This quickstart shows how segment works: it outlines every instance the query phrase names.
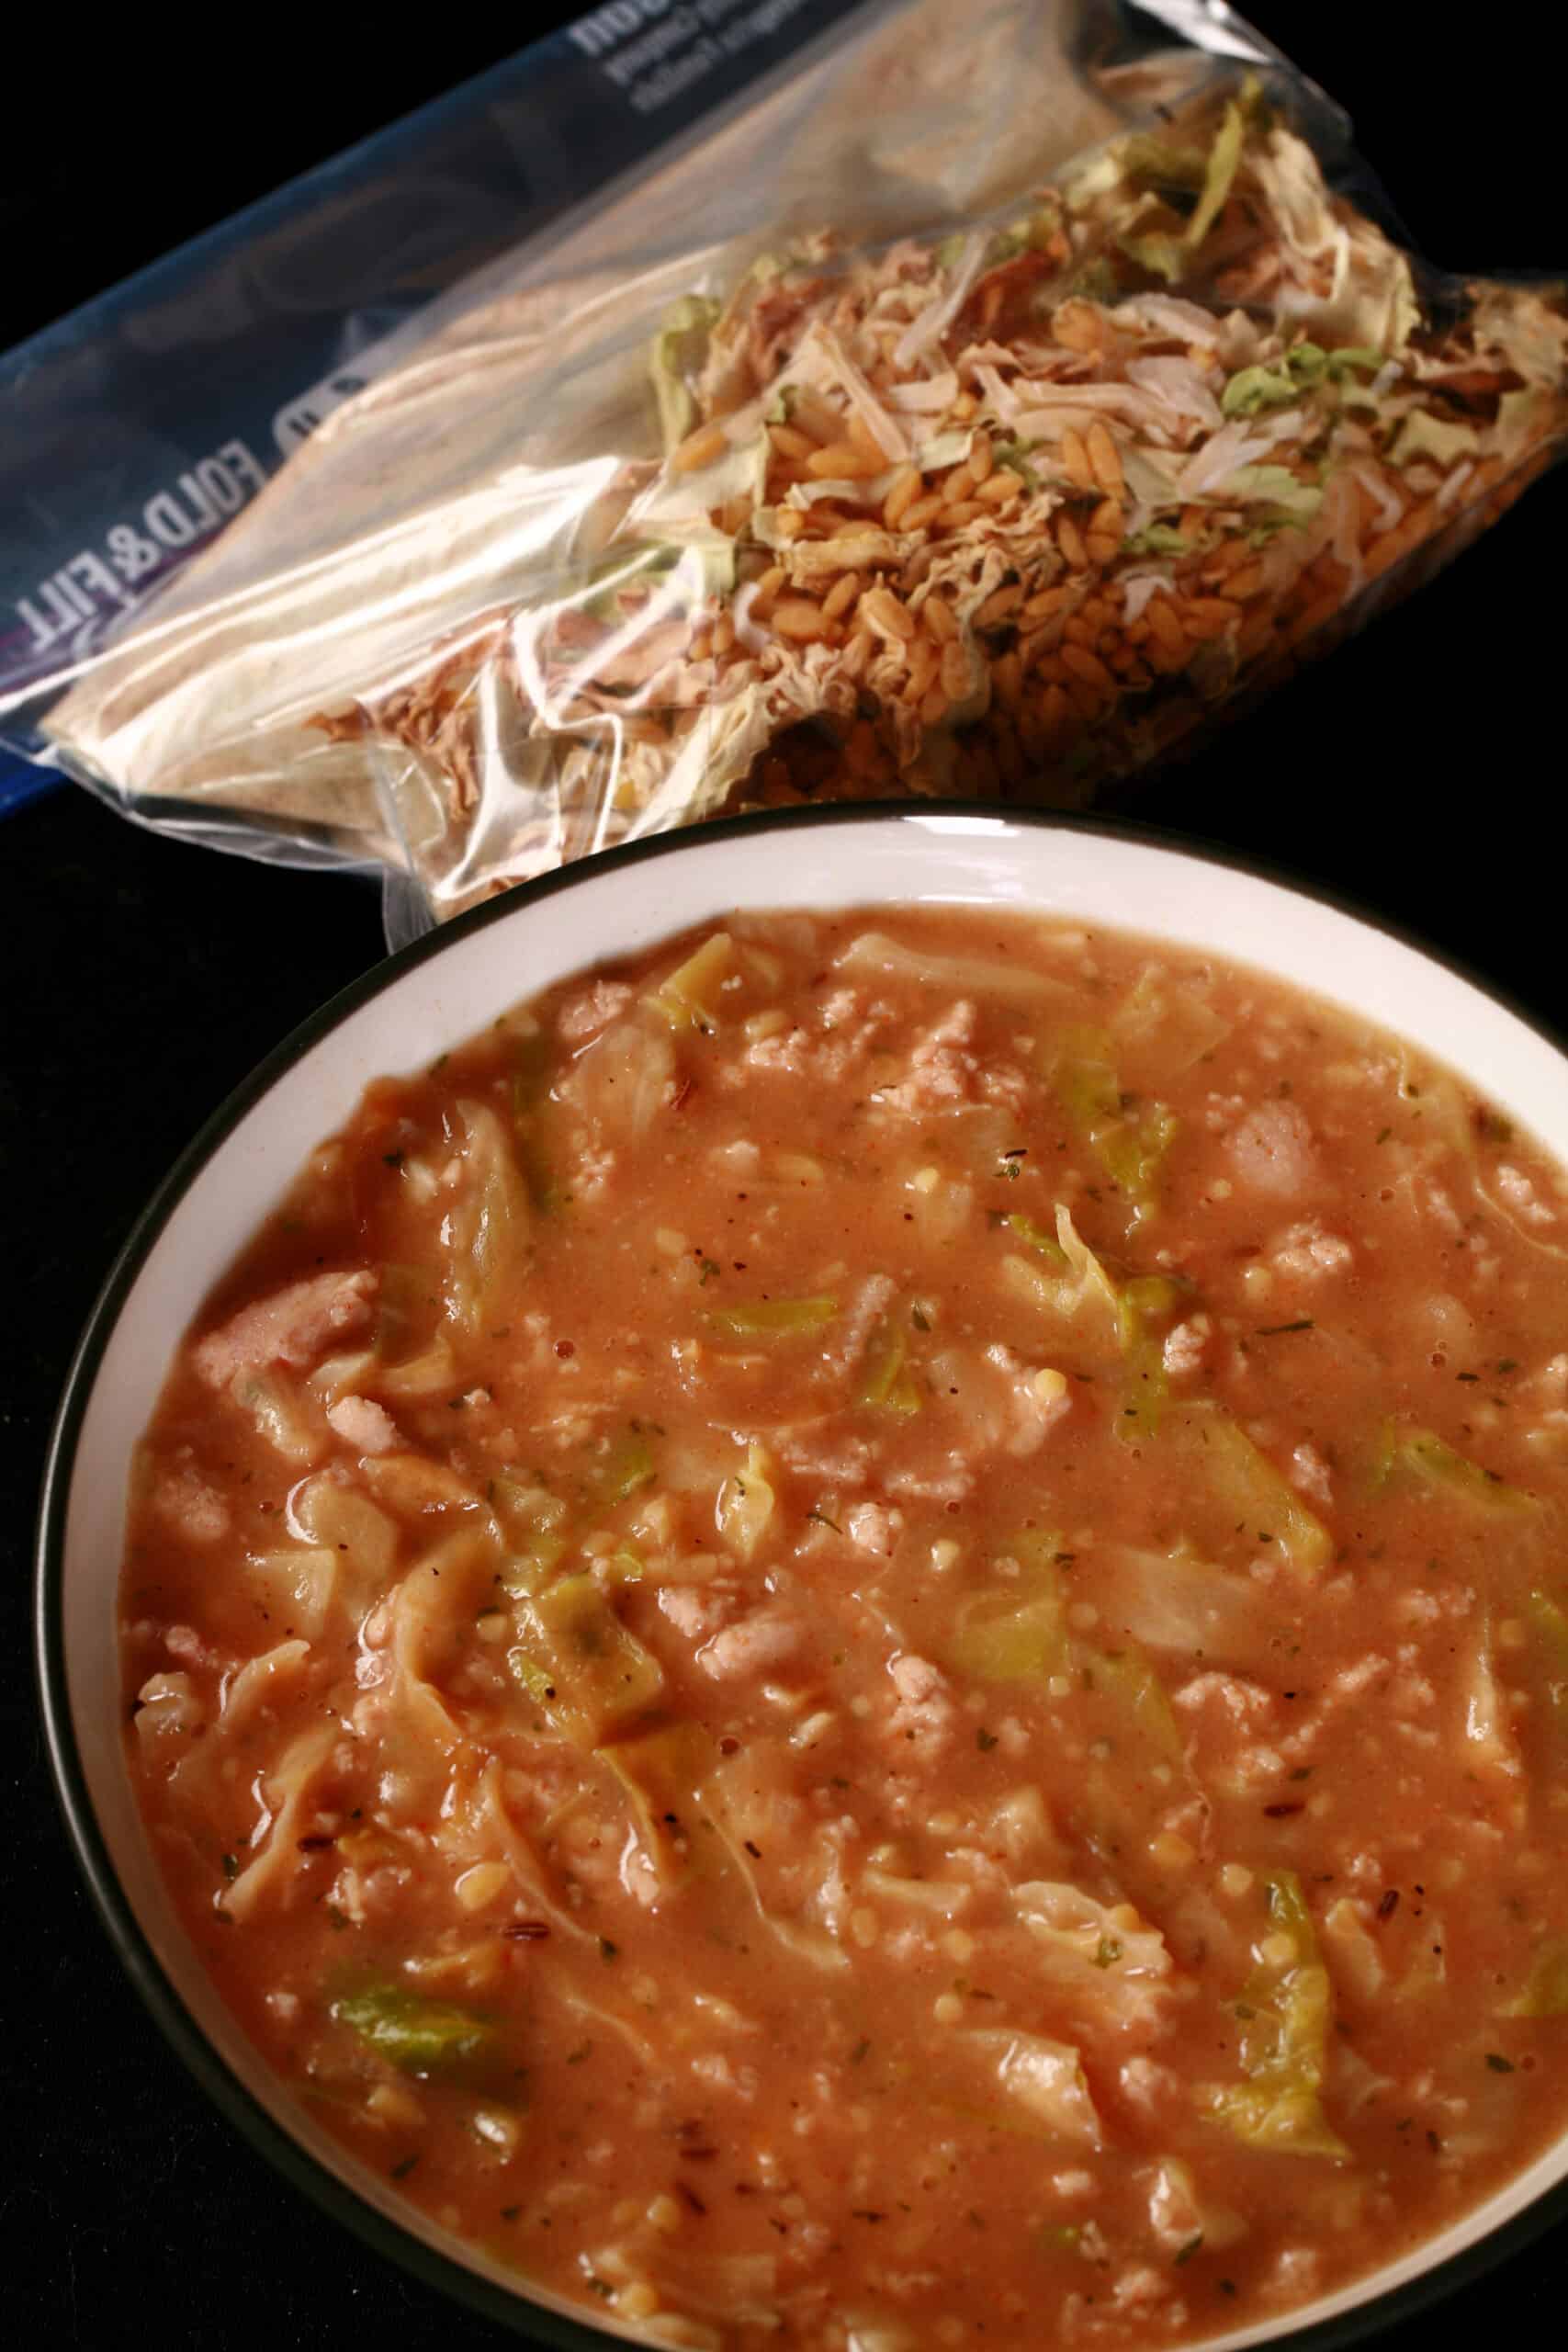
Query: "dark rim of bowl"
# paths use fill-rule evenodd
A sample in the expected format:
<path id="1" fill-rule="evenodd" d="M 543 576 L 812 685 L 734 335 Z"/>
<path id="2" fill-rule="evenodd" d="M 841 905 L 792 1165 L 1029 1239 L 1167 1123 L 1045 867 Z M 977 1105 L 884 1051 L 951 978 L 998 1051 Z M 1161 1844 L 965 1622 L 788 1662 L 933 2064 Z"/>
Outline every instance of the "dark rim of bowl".
<path id="1" fill-rule="evenodd" d="M 1198 867 L 1221 866 L 1328 907 L 1459 976 L 1568 1058 L 1568 1039 L 1483 976 L 1371 909 L 1266 860 L 1143 822 L 944 799 L 840 804 L 734 818 L 626 844 L 516 887 L 390 956 L 338 992 L 268 1054 L 199 1129 L 134 1223 L 111 1268 L 73 1356 L 47 1452 L 37 1540 L 35 1654 L 46 1740 L 60 1804 L 91 1896 L 118 1961 L 175 2053 L 214 2104 L 276 2172 L 372 2249 L 425 2284 L 504 2328 L 573 2352 L 599 2352 L 613 2337 L 591 2322 L 557 2314 L 532 2300 L 527 2279 L 505 2288 L 431 2245 L 375 2208 L 302 2146 L 235 2075 L 203 2033 L 162 1968 L 123 1891 L 92 1806 L 70 1713 L 63 1637 L 63 1537 L 80 1429 L 110 1334 L 151 1250 L 199 1172 L 228 1136 L 300 1057 L 387 987 L 457 941 L 614 868 L 701 853 L 704 843 L 844 825 L 964 819 L 1025 831 L 1079 832 L 1160 851 Z M 1416 2315 L 1532 2243 L 1568 2212 L 1568 2177 L 1562 2178 L 1469 2247 L 1339 2313 L 1292 2328 L 1286 2312 L 1277 2332 L 1297 2352 L 1328 2352 Z M 1239 2313 L 1214 2335 L 1248 2324 Z"/>

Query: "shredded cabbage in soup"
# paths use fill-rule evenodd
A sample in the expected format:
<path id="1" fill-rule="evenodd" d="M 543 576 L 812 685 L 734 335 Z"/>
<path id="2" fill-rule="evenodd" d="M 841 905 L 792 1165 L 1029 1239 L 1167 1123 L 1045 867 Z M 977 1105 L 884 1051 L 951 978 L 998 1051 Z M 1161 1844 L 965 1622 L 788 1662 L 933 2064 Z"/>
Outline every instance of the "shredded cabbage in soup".
<path id="1" fill-rule="evenodd" d="M 1464 1085 L 1371 1029 L 1248 972 L 1116 934 L 983 914 L 877 913 L 744 919 L 557 987 L 420 1075 L 374 1083 L 211 1298 L 171 1372 L 141 1453 L 122 1589 L 130 1750 L 149 1826 L 188 1930 L 226 2001 L 310 2112 L 416 2204 L 524 2280 L 697 2352 L 1178 2341 L 1287 2312 L 1435 2233 L 1564 2128 L 1568 1984 L 1568 1179 Z"/>

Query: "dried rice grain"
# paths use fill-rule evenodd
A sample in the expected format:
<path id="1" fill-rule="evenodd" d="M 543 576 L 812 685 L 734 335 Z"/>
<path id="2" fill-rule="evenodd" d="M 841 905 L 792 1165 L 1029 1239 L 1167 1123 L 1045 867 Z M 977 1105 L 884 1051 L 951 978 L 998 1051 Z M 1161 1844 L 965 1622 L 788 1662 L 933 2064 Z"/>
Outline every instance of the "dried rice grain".
<path id="1" fill-rule="evenodd" d="M 883 520 L 889 531 L 898 528 L 909 507 L 921 491 L 922 478 L 918 469 L 908 463 L 897 471 L 889 486 L 883 506 Z"/>
<path id="2" fill-rule="evenodd" d="M 1065 427 L 1060 445 L 1060 456 L 1062 466 L 1071 482 L 1079 489 L 1089 491 L 1096 488 L 1096 479 L 1084 440 L 1073 427 Z"/>
<path id="3" fill-rule="evenodd" d="M 908 642 L 916 636 L 917 625 L 913 617 L 891 590 L 880 584 L 863 593 L 857 609 L 858 616 L 886 637 Z"/>
<path id="4" fill-rule="evenodd" d="M 1105 424 L 1098 418 L 1089 425 L 1086 444 L 1088 458 L 1093 480 L 1106 493 L 1109 499 L 1121 499 L 1124 487 L 1124 476 L 1122 462 L 1114 442 Z"/>

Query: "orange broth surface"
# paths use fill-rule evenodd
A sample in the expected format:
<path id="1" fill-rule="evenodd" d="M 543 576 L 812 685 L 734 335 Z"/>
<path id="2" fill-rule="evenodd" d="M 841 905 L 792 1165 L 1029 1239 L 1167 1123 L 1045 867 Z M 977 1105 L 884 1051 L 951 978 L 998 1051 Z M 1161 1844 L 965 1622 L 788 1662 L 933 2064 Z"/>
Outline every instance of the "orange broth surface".
<path id="1" fill-rule="evenodd" d="M 122 1590 L 129 1752 L 150 1832 L 186 1926 L 226 2003 L 310 2112 L 416 2205 L 519 2274 L 669 2343 L 748 2351 L 1179 2341 L 1285 2312 L 1420 2242 L 1500 2184 L 1568 2122 L 1568 1182 L 1469 1090 L 1371 1028 L 1254 974 L 1122 935 L 978 912 L 735 919 L 554 989 L 417 1077 L 377 1081 L 209 1300 L 164 1387 L 138 1467 Z"/>

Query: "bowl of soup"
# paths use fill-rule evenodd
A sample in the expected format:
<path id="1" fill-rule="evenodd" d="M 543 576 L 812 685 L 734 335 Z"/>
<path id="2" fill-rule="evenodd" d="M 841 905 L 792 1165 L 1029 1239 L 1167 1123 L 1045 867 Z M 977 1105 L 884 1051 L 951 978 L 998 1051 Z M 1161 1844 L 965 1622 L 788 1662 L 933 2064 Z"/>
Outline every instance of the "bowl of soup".
<path id="1" fill-rule="evenodd" d="M 499 900 L 379 967 L 285 1045 L 202 1134 L 144 1216 L 85 1335 L 56 1432 L 41 1533 L 40 1630 L 50 1740 L 73 1834 L 113 1941 L 176 2050 L 274 2163 L 383 2252 L 536 2339 L 861 2352 L 1038 2343 L 1247 2345 L 1311 2326 L 1347 2338 L 1398 2315 L 1562 2212 L 1568 2164 L 1568 1086 L 1556 1045 L 1467 979 L 1363 917 L 1211 857 L 1090 824 L 930 808 L 730 825 L 607 856 Z"/>

